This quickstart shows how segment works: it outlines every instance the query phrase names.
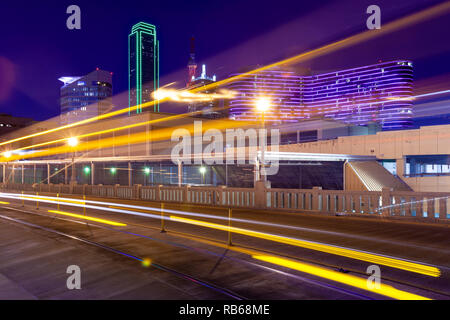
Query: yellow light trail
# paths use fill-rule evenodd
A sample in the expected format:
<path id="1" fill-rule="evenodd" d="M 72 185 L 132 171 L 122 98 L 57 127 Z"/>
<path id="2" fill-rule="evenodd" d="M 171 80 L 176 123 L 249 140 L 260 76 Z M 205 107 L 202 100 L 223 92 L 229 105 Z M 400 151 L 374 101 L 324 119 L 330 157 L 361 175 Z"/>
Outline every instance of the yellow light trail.
<path id="1" fill-rule="evenodd" d="M 0 162 L 10 162 L 15 160 L 46 156 L 67 153 L 71 153 L 75 151 L 84 151 L 102 148 L 114 147 L 124 145 L 143 143 L 145 142 L 162 140 L 171 138 L 172 133 L 177 129 L 187 129 L 190 133 L 194 133 L 194 123 L 186 126 L 171 128 L 167 128 L 154 131 L 151 134 L 151 139 L 147 133 L 148 132 L 141 132 L 128 135 L 124 135 L 116 137 L 111 137 L 100 140 L 97 140 L 80 143 L 75 147 L 64 145 L 48 149 L 40 150 L 32 153 L 21 155 L 13 155 L 7 158 L 3 156 L 0 158 Z M 221 129 L 237 127 L 241 128 L 250 123 L 249 122 L 239 121 L 211 121 L 202 124 L 202 133 L 209 129 Z"/>
<path id="2" fill-rule="evenodd" d="M 66 212 L 55 210 L 48 210 L 48 212 L 73 217 L 80 219 L 92 221 L 106 224 L 116 226 L 126 226 L 126 224 L 109 220 L 102 219 L 89 216 L 86 216 L 78 214 Z"/>
<path id="3" fill-rule="evenodd" d="M 219 224 L 207 222 L 175 216 L 170 216 L 171 220 L 215 229 L 263 239 L 309 249 L 346 257 L 349 258 L 387 266 L 394 268 L 426 275 L 434 277 L 439 277 L 441 273 L 439 269 L 435 267 L 416 263 L 382 256 L 334 246 L 280 236 L 251 230 L 227 226 Z"/>
<path id="4" fill-rule="evenodd" d="M 0 146 L 8 144 L 15 142 L 42 135 L 55 132 L 66 129 L 96 121 L 108 118 L 114 116 L 137 110 L 140 107 L 144 108 L 153 105 L 157 101 L 150 101 L 152 102 L 147 102 L 145 106 L 144 105 L 140 106 L 134 106 L 130 108 L 125 108 L 115 111 L 107 113 L 97 116 L 69 124 L 40 132 L 13 139 L 0 143 Z"/>
<path id="5" fill-rule="evenodd" d="M 369 30 L 362 33 L 351 36 L 344 39 L 280 61 L 275 63 L 252 70 L 248 72 L 219 81 L 200 87 L 189 90 L 188 91 L 192 93 L 200 92 L 232 82 L 244 77 L 250 75 L 275 67 L 300 62 L 300 61 L 328 53 L 339 49 L 389 33 L 418 22 L 424 21 L 438 15 L 442 15 L 449 12 L 450 8 L 450 2 L 445 2 L 386 24 L 381 29 L 375 30 Z M 118 110 L 66 125 L 36 133 L 17 138 L 0 143 L 0 146 L 27 139 L 33 137 L 42 135 L 85 124 L 95 121 L 130 112 L 152 106 L 156 103 L 160 103 L 169 99 L 165 98 L 160 100 L 155 100 L 139 105 Z"/>
<path id="6" fill-rule="evenodd" d="M 431 299 L 404 291 L 395 288 L 386 284 L 380 283 L 378 287 L 370 288 L 369 287 L 366 279 L 347 274 L 343 274 L 336 271 L 326 269 L 322 267 L 314 266 L 309 264 L 303 263 L 289 259 L 266 255 L 251 255 L 254 259 L 285 267 L 314 275 L 361 289 L 366 290 L 385 296 L 401 300 L 431 300 Z"/>
<path id="7" fill-rule="evenodd" d="M 11 204 L 8 202 L 0 201 L 0 204 Z"/>
<path id="8" fill-rule="evenodd" d="M 210 245 L 241 253 L 246 254 L 257 260 L 263 261 L 316 276 L 347 285 L 355 287 L 391 298 L 403 300 L 431 300 L 431 299 L 418 295 L 413 294 L 406 291 L 400 290 L 388 285 L 380 283 L 380 287 L 369 288 L 367 284 L 367 279 L 362 278 L 351 275 L 348 275 L 321 267 L 291 259 L 267 254 L 256 250 L 237 247 L 236 245 L 231 246 L 219 242 L 201 238 L 176 232 L 177 236 Z"/>
<path id="9" fill-rule="evenodd" d="M 85 134 L 77 135 L 78 139 L 109 133 L 110 133 L 122 130 L 129 129 L 150 124 L 155 124 L 160 122 L 171 121 L 183 118 L 199 113 L 201 111 L 194 111 L 196 112 L 182 114 L 156 119 L 151 120 L 114 128 L 102 130 Z M 30 149 L 48 145 L 67 141 L 71 138 L 63 138 L 41 143 L 36 144 L 20 148 L 15 149 L 12 151 L 17 151 Z"/>

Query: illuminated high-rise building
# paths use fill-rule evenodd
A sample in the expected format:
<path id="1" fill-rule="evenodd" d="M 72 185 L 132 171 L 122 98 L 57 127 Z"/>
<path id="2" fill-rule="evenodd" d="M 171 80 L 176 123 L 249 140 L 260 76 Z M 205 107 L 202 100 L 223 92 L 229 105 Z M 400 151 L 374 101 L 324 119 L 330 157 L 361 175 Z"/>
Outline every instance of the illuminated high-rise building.
<path id="1" fill-rule="evenodd" d="M 388 130 L 408 128 L 412 127 L 412 92 L 413 72 L 412 61 L 398 60 L 355 68 L 305 76 L 298 75 L 293 71 L 269 70 L 250 75 L 245 75 L 228 86 L 239 95 L 230 100 L 230 117 L 236 120 L 257 121 L 261 118 L 255 107 L 255 100 L 261 96 L 267 96 L 271 101 L 271 107 L 265 114 L 265 121 L 277 123 L 288 122 L 296 122 L 304 119 L 319 118 L 332 120 L 349 125 L 364 126 L 375 123 L 380 124 L 384 130 Z"/>
<path id="2" fill-rule="evenodd" d="M 302 93 L 302 114 L 305 119 L 316 116 L 322 116 L 327 119 L 332 119 L 349 125 L 366 125 L 370 123 L 380 123 L 383 130 L 388 130 L 408 128 L 412 126 L 412 94 L 413 70 L 412 61 L 400 60 L 396 61 L 384 62 L 372 65 L 303 77 L 301 81 Z"/>
<path id="3" fill-rule="evenodd" d="M 237 93 L 235 97 L 229 100 L 229 114 L 231 119 L 246 121 L 259 121 L 261 114 L 255 107 L 256 100 L 260 97 L 266 97 L 270 99 L 271 107 L 264 114 L 265 121 L 270 122 L 295 122 L 302 118 L 300 100 L 300 81 L 301 77 L 292 71 L 279 69 L 277 70 L 268 70 L 249 75 L 245 75 L 241 73 L 232 74 L 231 76 L 242 75 L 239 79 L 233 82 L 229 85 L 229 89 Z"/>
<path id="4" fill-rule="evenodd" d="M 57 79 L 64 83 L 60 90 L 61 120 L 62 123 L 72 123 L 100 115 L 108 112 L 112 110 L 112 73 L 108 71 L 97 69 L 84 76 L 67 76 Z"/>
<path id="5" fill-rule="evenodd" d="M 143 111 L 142 104 L 152 101 L 152 93 L 159 88 L 159 41 L 157 40 L 156 27 L 148 23 L 140 22 L 132 26 L 132 30 L 128 37 L 129 81 L 129 107 L 137 106 L 136 113 L 140 113 Z M 155 104 L 147 109 L 155 112 L 159 112 L 159 104 Z"/>

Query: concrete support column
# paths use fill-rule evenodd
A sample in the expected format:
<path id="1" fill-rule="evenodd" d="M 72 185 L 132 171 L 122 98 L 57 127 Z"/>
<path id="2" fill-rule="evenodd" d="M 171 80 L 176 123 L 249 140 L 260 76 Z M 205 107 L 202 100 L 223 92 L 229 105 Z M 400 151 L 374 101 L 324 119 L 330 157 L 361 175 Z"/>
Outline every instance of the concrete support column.
<path id="1" fill-rule="evenodd" d="M 323 200 L 322 197 L 319 197 L 319 191 L 323 190 L 322 189 L 322 187 L 313 187 L 312 190 L 312 204 L 311 206 L 312 210 L 323 210 L 323 206 L 319 204 L 319 202 L 320 200 L 323 204 Z"/>
<path id="2" fill-rule="evenodd" d="M 3 183 L 6 183 L 6 164 L 3 164 Z"/>
<path id="3" fill-rule="evenodd" d="M 47 184 L 50 184 L 50 165 L 51 164 L 47 163 Z"/>
<path id="4" fill-rule="evenodd" d="M 396 159 L 396 173 L 399 177 L 403 178 L 405 169 L 405 159 L 403 158 L 399 159 Z"/>
<path id="5" fill-rule="evenodd" d="M 21 170 L 22 170 L 21 173 L 21 183 L 24 184 L 24 165 L 22 165 Z"/>
<path id="6" fill-rule="evenodd" d="M 76 176 L 76 170 L 74 157 L 74 155 L 72 159 L 71 172 L 71 179 L 70 183 L 72 184 L 76 184 L 77 183 Z"/>
<path id="7" fill-rule="evenodd" d="M 133 186 L 133 190 L 132 193 L 133 193 L 132 197 L 135 199 L 139 199 L 141 198 L 140 194 L 141 196 L 141 191 L 140 191 L 142 186 L 141 184 L 137 184 Z"/>
<path id="8" fill-rule="evenodd" d="M 156 189 L 156 196 L 155 194 L 156 201 L 161 201 L 161 187 L 163 187 L 163 185 L 158 185 Z"/>
<path id="9" fill-rule="evenodd" d="M 132 184 L 132 173 L 131 162 L 128 162 L 128 186 L 130 186 L 131 188 Z"/>
<path id="10" fill-rule="evenodd" d="M 95 166 L 93 162 L 91 162 L 91 185 L 94 185 L 95 179 Z"/>
<path id="11" fill-rule="evenodd" d="M 390 214 L 390 208 L 388 208 L 391 204 L 391 196 L 390 192 L 393 190 L 390 188 L 382 188 L 382 208 L 383 206 L 382 215 L 385 216 L 389 216 Z"/>
<path id="12" fill-rule="evenodd" d="M 447 217 L 447 209 L 448 211 L 447 204 L 447 198 L 446 198 L 443 197 L 438 200 L 439 202 L 439 218 L 442 219 L 446 219 Z"/>
<path id="13" fill-rule="evenodd" d="M 15 181 L 15 164 L 12 164 L 11 173 L 11 181 L 14 185 Z"/>
<path id="14" fill-rule="evenodd" d="M 67 186 L 68 183 L 68 175 L 67 164 L 65 164 L 64 171 L 64 181 Z"/>
<path id="15" fill-rule="evenodd" d="M 183 182 L 183 166 L 182 161 L 178 160 L 178 186 L 181 187 Z"/>
<path id="16" fill-rule="evenodd" d="M 261 181 L 257 181 L 254 188 L 255 192 L 255 204 L 256 208 L 263 209 L 267 208 L 267 189 L 270 189 L 270 182 Z"/>
<path id="17" fill-rule="evenodd" d="M 36 164 L 34 164 L 33 169 L 33 184 L 37 183 L 36 182 Z"/>
<path id="18" fill-rule="evenodd" d="M 261 180 L 260 177 L 260 164 L 258 159 L 256 157 L 254 168 L 254 185 L 256 185 L 256 181 L 257 182 Z"/>

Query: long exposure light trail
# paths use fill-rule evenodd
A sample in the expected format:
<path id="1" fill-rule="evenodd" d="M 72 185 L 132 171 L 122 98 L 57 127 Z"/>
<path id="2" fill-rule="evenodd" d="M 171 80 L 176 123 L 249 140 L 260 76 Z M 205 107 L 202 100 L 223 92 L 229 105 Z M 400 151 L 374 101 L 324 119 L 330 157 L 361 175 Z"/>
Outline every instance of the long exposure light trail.
<path id="1" fill-rule="evenodd" d="M 346 257 L 349 258 L 388 266 L 390 267 L 434 277 L 440 277 L 440 270 L 435 267 L 408 261 L 350 249 L 341 247 L 287 237 L 239 228 L 233 227 L 207 222 L 185 218 L 174 216 L 170 216 L 170 220 L 184 223 L 188 223 L 199 226 L 230 232 L 277 242 L 296 246 L 309 249 Z"/>
<path id="2" fill-rule="evenodd" d="M 153 124 L 181 119 L 190 116 L 194 115 L 202 111 L 196 111 L 194 112 L 170 116 L 158 119 L 149 120 L 149 121 L 140 122 L 119 127 L 107 129 L 89 133 L 78 135 L 77 136 L 78 139 L 109 133 L 115 132 L 128 129 L 135 128 L 141 126 Z M 71 138 L 63 138 L 36 144 L 19 148 L 13 150 L 14 152 L 31 149 L 48 145 L 62 142 L 66 142 Z"/>
<path id="3" fill-rule="evenodd" d="M 127 224 L 122 223 L 114 221 L 88 216 L 78 214 L 67 212 L 56 210 L 48 210 L 48 212 L 66 216 L 68 216 L 84 220 L 92 221 L 106 224 L 116 226 L 127 226 Z"/>
<path id="4" fill-rule="evenodd" d="M 266 255 L 258 255 L 251 255 L 254 259 L 285 267 L 310 274 L 361 289 L 366 290 L 385 296 L 401 300 L 431 300 L 431 299 L 418 295 L 397 289 L 391 286 L 382 283 L 370 289 L 367 283 L 367 279 L 362 278 L 351 275 L 341 273 L 321 267 L 300 262 L 289 259 Z"/>
<path id="5" fill-rule="evenodd" d="M 168 218 L 172 221 L 196 225 L 239 234 L 277 242 L 332 254 L 383 265 L 407 271 L 423 274 L 428 276 L 437 277 L 441 276 L 438 268 L 414 262 L 356 250 L 347 248 L 298 239 L 234 227 L 171 215 Z M 67 202 L 67 205 L 128 214 L 160 219 L 161 215 L 133 211 L 101 206 L 105 205 L 108 206 L 118 206 L 114 203 L 88 200 L 84 200 L 88 203 L 103 205 L 99 206 L 74 203 Z M 60 198 L 48 197 L 23 196 L 19 194 L 14 194 L 0 193 L 0 197 L 4 198 L 21 199 L 39 201 L 51 203 L 57 203 Z M 67 198 L 61 198 L 64 200 L 74 200 Z"/>
<path id="6" fill-rule="evenodd" d="M 125 145 L 142 143 L 150 141 L 158 141 L 168 139 L 170 139 L 174 131 L 178 128 L 187 130 L 191 133 L 195 132 L 194 124 L 190 124 L 190 125 L 172 128 L 160 129 L 152 132 L 150 139 L 147 132 L 142 132 L 97 140 L 80 143 L 75 147 L 64 145 L 47 149 L 37 150 L 35 152 L 21 155 L 12 155 L 7 157 L 3 154 L 0 158 L 0 162 L 10 162 L 15 160 L 39 157 L 67 153 L 72 153 L 78 151 L 86 151 L 101 148 L 115 147 Z M 246 125 L 251 124 L 246 122 L 228 121 L 211 121 L 202 123 L 202 130 L 203 132 L 209 129 L 241 128 Z"/>
<path id="7" fill-rule="evenodd" d="M 209 240 L 187 237 L 203 243 L 227 249 L 248 255 L 256 260 L 261 261 L 295 270 L 315 276 L 368 291 L 395 299 L 408 300 L 431 300 L 425 297 L 394 288 L 395 287 L 380 283 L 379 286 L 369 287 L 366 279 L 351 275 L 344 274 L 318 266 L 274 255 L 262 254 L 258 251 L 251 249 L 242 248 L 235 246 L 230 246 Z M 114 226 L 128 226 L 125 223 L 78 214 L 57 210 L 48 210 L 48 212 L 79 219 L 102 223 Z M 37 200 L 52 203 L 58 202 L 50 199 L 53 197 L 33 197 L 23 196 L 16 194 L 16 197 L 10 196 L 12 198 L 23 198 L 29 200 Z M 91 206 L 80 204 L 78 200 L 71 201 L 67 198 L 62 198 L 59 200 L 66 200 L 67 205 L 82 207 L 91 207 Z M 86 200 L 86 202 L 105 204 L 105 202 Z M 180 220 L 179 217 L 170 216 L 171 220 Z M 93 208 L 103 208 L 101 207 L 92 206 Z M 2 193 L 1 196 L 9 196 Z M 153 215 L 144 215 L 147 216 L 155 216 Z M 225 227 L 227 230 L 229 227 Z"/>

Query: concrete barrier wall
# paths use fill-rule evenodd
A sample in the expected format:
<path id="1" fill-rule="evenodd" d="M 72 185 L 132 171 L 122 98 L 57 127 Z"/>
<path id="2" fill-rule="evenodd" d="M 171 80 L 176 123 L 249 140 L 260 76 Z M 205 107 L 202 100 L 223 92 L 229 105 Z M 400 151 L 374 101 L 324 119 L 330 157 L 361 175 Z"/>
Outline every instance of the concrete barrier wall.
<path id="1" fill-rule="evenodd" d="M 238 188 L 187 186 L 146 186 L 136 185 L 132 186 L 108 185 L 75 185 L 53 184 L 10 184 L 0 184 L 1 191 L 23 191 L 27 193 L 31 192 L 88 195 L 107 198 L 131 199 L 173 203 L 178 203 L 236 208 L 263 209 L 296 212 L 311 212 L 341 215 L 368 215 L 386 217 L 408 217 L 431 221 L 450 221 L 450 193 L 399 191 L 392 191 L 387 188 L 380 192 L 362 191 L 322 190 L 319 186 L 312 189 L 273 189 L 258 185 L 254 188 Z"/>

